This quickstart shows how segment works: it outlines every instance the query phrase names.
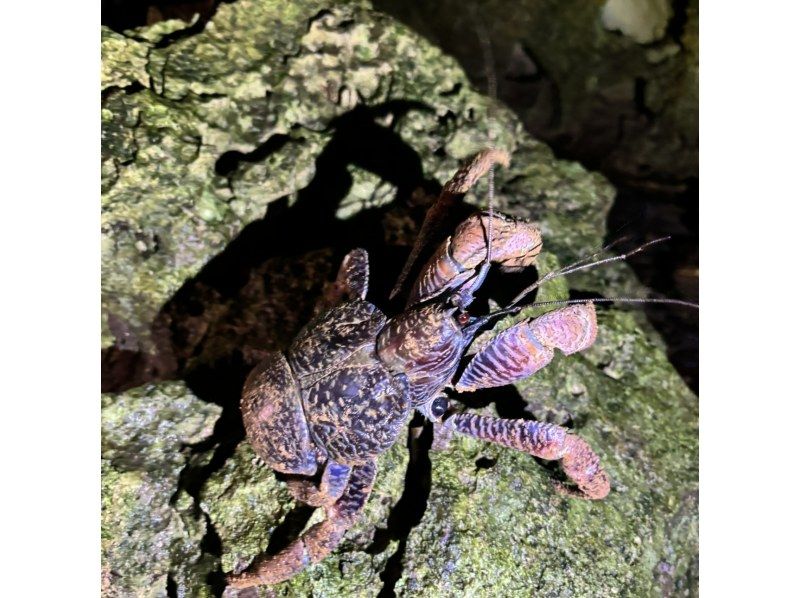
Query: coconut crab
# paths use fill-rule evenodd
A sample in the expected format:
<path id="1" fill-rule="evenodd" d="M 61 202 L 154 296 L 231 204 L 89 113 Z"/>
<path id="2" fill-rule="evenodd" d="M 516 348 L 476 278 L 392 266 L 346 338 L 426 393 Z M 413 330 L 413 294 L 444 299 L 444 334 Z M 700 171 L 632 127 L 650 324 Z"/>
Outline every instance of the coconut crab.
<path id="1" fill-rule="evenodd" d="M 433 253 L 412 285 L 405 311 L 389 319 L 377 307 L 366 301 L 369 273 L 367 252 L 358 248 L 347 255 L 325 300 L 329 307 L 302 329 L 285 353 L 271 352 L 249 373 L 240 404 L 247 437 L 259 457 L 273 469 L 288 475 L 287 486 L 294 498 L 309 505 L 324 508 L 326 517 L 276 554 L 263 557 L 242 573 L 229 575 L 227 584 L 236 589 L 285 581 L 330 554 L 361 513 L 369 497 L 376 474 L 375 458 L 394 444 L 414 408 L 432 422 L 439 438 L 458 433 L 513 448 L 546 460 L 558 460 L 573 486 L 556 485 L 561 492 L 580 498 L 602 499 L 610 492 L 610 482 L 596 453 L 581 437 L 560 426 L 530 420 L 512 420 L 452 411 L 445 388 L 459 392 L 506 385 L 531 375 L 551 362 L 556 349 L 567 355 L 590 347 L 598 330 L 593 302 L 573 303 L 533 319 L 524 320 L 498 334 L 472 356 L 464 368 L 464 355 L 478 332 L 500 312 L 478 317 L 467 312 L 492 263 L 511 270 L 533 266 L 543 243 L 536 225 L 498 213 L 479 212 L 466 219 Z M 464 193 L 496 163 L 507 164 L 507 153 L 492 149 L 479 153 L 446 184 L 432 212 Z"/>

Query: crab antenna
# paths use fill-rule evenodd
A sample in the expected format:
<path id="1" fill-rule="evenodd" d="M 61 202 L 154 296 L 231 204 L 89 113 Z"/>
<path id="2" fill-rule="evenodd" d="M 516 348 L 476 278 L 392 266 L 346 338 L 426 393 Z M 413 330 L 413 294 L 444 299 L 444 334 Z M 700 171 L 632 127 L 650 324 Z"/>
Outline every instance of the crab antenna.
<path id="1" fill-rule="evenodd" d="M 699 304 L 694 302 L 684 300 L 667 298 L 638 298 L 618 297 L 616 298 L 595 298 L 562 300 L 556 300 L 539 302 L 535 302 L 524 306 L 524 308 L 554 305 L 561 305 L 593 303 L 643 303 L 672 304 L 699 309 Z"/>
<path id="2" fill-rule="evenodd" d="M 513 307 L 533 291 L 546 282 L 575 272 L 592 268 L 605 264 L 622 261 L 634 255 L 655 244 L 669 240 L 671 236 L 666 236 L 645 243 L 624 254 L 587 262 L 599 254 L 620 243 L 624 238 L 618 239 L 605 246 L 600 250 L 589 256 L 580 259 L 558 270 L 551 272 L 527 287 L 515 297 L 507 307 Z"/>
<path id="3" fill-rule="evenodd" d="M 546 276 L 552 276 L 548 280 L 552 279 L 555 275 L 564 273 L 571 270 L 575 267 L 580 266 L 590 261 L 605 252 L 625 241 L 629 240 L 630 236 L 626 235 L 608 243 L 593 253 L 585 256 L 566 266 L 547 274 Z M 541 285 L 542 281 L 536 281 Z"/>
<path id="4" fill-rule="evenodd" d="M 490 150 L 495 148 L 494 114 L 495 103 L 497 102 L 497 86 L 491 42 L 487 31 L 478 17 L 473 6 L 471 13 L 475 28 L 482 50 L 485 75 L 487 79 L 487 93 L 491 100 L 487 111 L 488 117 L 488 133 Z M 493 225 L 493 208 L 495 185 L 494 175 L 496 167 L 492 163 L 487 174 L 488 188 L 488 213 L 489 217 L 487 228 L 487 252 L 484 267 L 488 268 L 492 255 Z"/>
<path id="5" fill-rule="evenodd" d="M 564 305 L 594 303 L 631 303 L 638 304 L 642 303 L 663 304 L 670 304 L 697 309 L 699 310 L 699 304 L 685 300 L 666 298 L 640 298 L 618 297 L 616 298 L 595 298 L 545 301 L 539 302 L 535 302 L 521 306 L 507 307 L 478 318 L 472 326 L 477 329 L 498 316 L 513 315 L 527 308 L 557 305 Z"/>

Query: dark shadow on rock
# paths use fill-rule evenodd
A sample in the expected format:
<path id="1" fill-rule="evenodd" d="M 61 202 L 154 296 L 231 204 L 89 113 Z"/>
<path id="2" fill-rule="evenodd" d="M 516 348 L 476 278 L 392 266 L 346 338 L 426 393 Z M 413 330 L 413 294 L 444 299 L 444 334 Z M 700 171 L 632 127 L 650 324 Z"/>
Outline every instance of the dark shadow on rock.
<path id="1" fill-rule="evenodd" d="M 699 187 L 697 179 L 689 179 L 685 184 L 676 201 L 676 191 L 660 191 L 656 189 L 637 189 L 621 187 L 608 218 L 608 231 L 614 231 L 633 223 L 639 237 L 647 241 L 670 234 L 670 241 L 650 247 L 626 260 L 642 283 L 651 289 L 654 297 L 682 299 L 697 302 L 699 298 L 699 257 L 697 244 Z M 665 340 L 669 360 L 696 394 L 699 389 L 699 311 L 694 309 L 662 304 L 643 304 L 642 308 L 649 320 Z M 625 248 L 619 247 L 614 250 L 622 253 Z M 610 233 L 606 241 L 614 240 Z"/>
<path id="2" fill-rule="evenodd" d="M 164 37 L 165 45 L 194 34 L 202 30 L 215 13 L 219 5 L 223 3 L 229 3 L 222 0 L 101 0 L 101 24 L 121 33 L 126 30 L 146 25 L 150 25 L 168 19 L 181 19 L 189 23 L 196 13 L 200 15 L 196 25 Z"/>
<path id="3" fill-rule="evenodd" d="M 116 392 L 153 382 L 181 378 L 198 398 L 224 407 L 212 436 L 196 447 L 189 447 L 189 453 L 214 451 L 210 462 L 194 467 L 190 464 L 181 475 L 178 491 L 185 490 L 195 499 L 196 517 L 205 517 L 208 530 L 203 540 L 204 552 L 220 557 L 223 543 L 212 523 L 199 509 L 199 496 L 206 481 L 226 462 L 244 436 L 239 407 L 240 392 L 249 371 L 266 351 L 284 350 L 311 316 L 326 281 L 332 280 L 345 253 L 358 246 L 366 249 L 370 256 L 370 289 L 368 299 L 389 313 L 402 308 L 403 296 L 391 304 L 386 299 L 405 260 L 428 205 L 419 197 L 435 197 L 441 189 L 437 182 L 425 179 L 420 158 L 391 128 L 376 123 L 379 118 L 392 114 L 394 120 L 411 110 L 428 110 L 427 106 L 418 103 L 395 101 L 372 108 L 361 106 L 331 122 L 331 139 L 317 158 L 315 177 L 290 206 L 288 197 L 269 204 L 267 216 L 248 225 L 192 279 L 186 282 L 163 307 L 150 330 L 159 350 L 152 356 L 118 347 L 108 349 L 102 353 L 103 391 Z M 336 218 L 336 211 L 353 182 L 347 167 L 352 165 L 367 170 L 397 188 L 394 200 L 387 206 L 365 209 L 345 221 Z M 412 466 L 407 477 L 407 487 L 413 488 L 415 519 L 421 519 L 426 503 L 416 490 L 430 486 L 430 461 L 421 453 L 416 440 L 410 443 Z M 263 160 L 282 145 L 283 138 L 271 138 L 248 155 L 230 151 L 221 156 L 216 169 L 233 178 L 241 163 Z M 277 551 L 299 534 L 314 509 L 297 506 L 274 533 L 268 550 Z M 224 572 L 219 568 L 207 579 L 218 595 L 224 590 Z M 472 209 L 465 206 L 452 214 L 454 223 Z M 393 516 L 392 529 L 396 528 L 399 515 Z"/>
<path id="4" fill-rule="evenodd" d="M 298 502 L 293 508 L 284 518 L 282 522 L 276 527 L 270 537 L 270 540 L 266 550 L 266 555 L 273 555 L 285 548 L 294 540 L 299 536 L 316 509 Z"/>
<path id="5" fill-rule="evenodd" d="M 416 413 L 409 429 L 407 444 L 409 451 L 409 457 L 402 495 L 389 514 L 386 528 L 378 528 L 370 545 L 365 551 L 370 554 L 379 554 L 386 550 L 392 540 L 399 540 L 398 547 L 387 561 L 383 571 L 380 575 L 383 585 L 378 594 L 380 598 L 395 596 L 394 588 L 402 574 L 403 562 L 408 538 L 412 529 L 420 523 L 427 508 L 427 503 L 431 488 L 432 465 L 429 454 L 433 439 L 433 429 L 431 425 L 423 422 L 423 418 Z"/>

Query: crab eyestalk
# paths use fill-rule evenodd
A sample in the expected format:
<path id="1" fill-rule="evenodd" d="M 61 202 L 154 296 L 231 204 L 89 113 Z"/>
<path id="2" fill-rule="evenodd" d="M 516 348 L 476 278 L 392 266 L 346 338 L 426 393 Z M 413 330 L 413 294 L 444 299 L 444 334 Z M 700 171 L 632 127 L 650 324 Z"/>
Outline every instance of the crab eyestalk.
<path id="1" fill-rule="evenodd" d="M 577 485 L 577 492 L 568 488 L 560 487 L 566 494 L 589 499 L 601 499 L 606 497 L 610 490 L 610 480 L 600 464 L 600 460 L 585 440 L 557 425 L 519 419 L 511 420 L 473 414 L 458 414 L 446 419 L 445 425 L 460 433 L 515 449 L 546 460 L 560 460 L 563 471 L 571 481 Z"/>

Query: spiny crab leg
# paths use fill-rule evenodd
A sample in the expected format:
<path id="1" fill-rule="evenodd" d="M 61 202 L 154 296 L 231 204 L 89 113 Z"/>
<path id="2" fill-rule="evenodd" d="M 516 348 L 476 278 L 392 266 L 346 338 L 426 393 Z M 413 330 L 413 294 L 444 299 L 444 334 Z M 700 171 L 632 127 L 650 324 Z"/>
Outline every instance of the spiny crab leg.
<path id="1" fill-rule="evenodd" d="M 600 460 L 585 440 L 558 425 L 520 419 L 512 420 L 472 414 L 456 414 L 445 420 L 445 425 L 460 433 L 515 449 L 546 460 L 560 460 L 562 468 L 568 478 L 577 485 L 578 491 L 562 487 L 558 487 L 561 491 L 574 496 L 595 500 L 604 498 L 610 491 L 609 478 L 600 465 Z"/>
<path id="2" fill-rule="evenodd" d="M 285 548 L 276 554 L 267 556 L 256 562 L 246 571 L 237 575 L 228 575 L 227 584 L 237 590 L 260 585 L 270 585 L 289 579 L 311 564 L 319 562 L 323 559 L 339 544 L 347 530 L 354 524 L 364 507 L 371 492 L 376 473 L 375 463 L 369 462 L 363 465 L 354 466 L 346 489 L 340 498 L 333 504 L 325 509 L 326 519 L 310 528 Z"/>

